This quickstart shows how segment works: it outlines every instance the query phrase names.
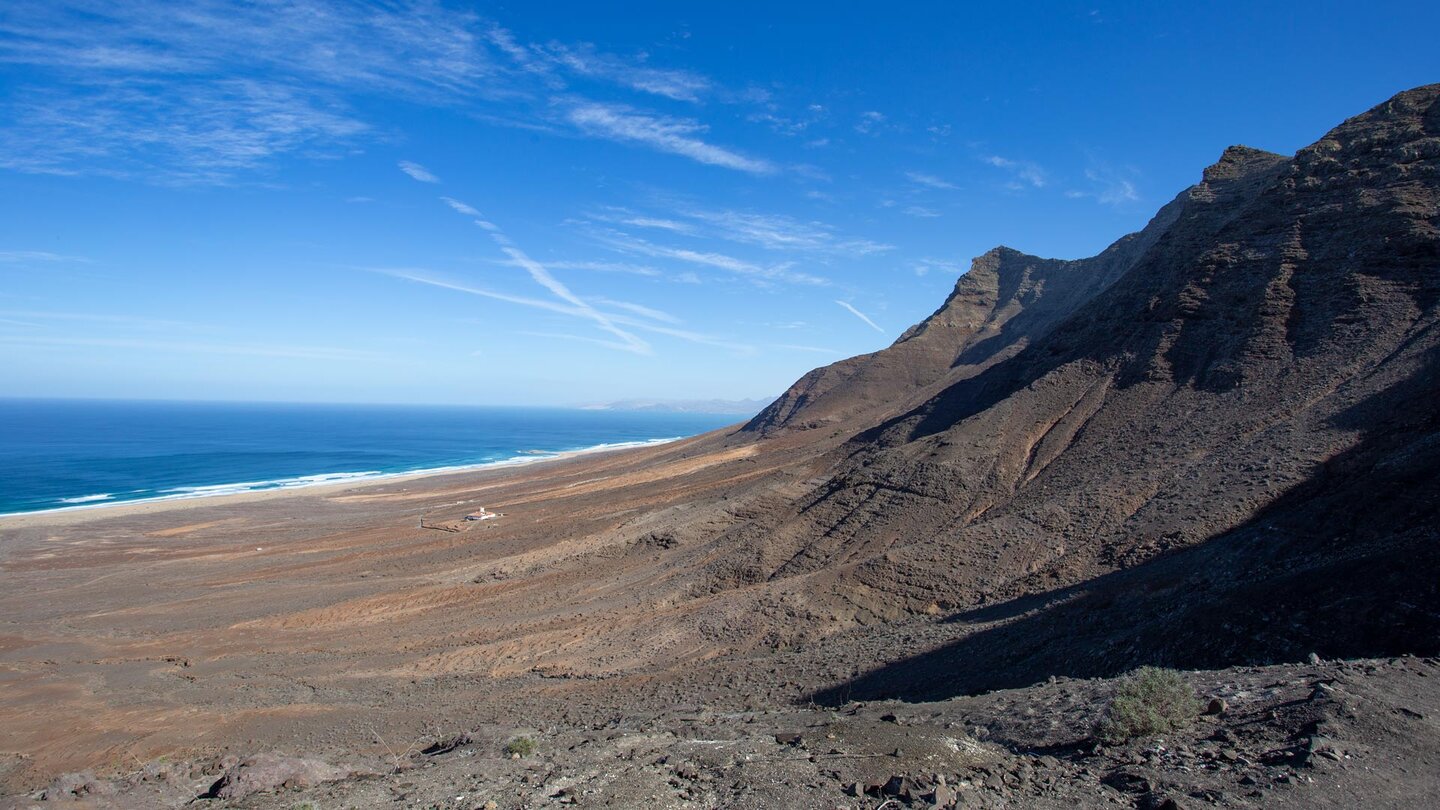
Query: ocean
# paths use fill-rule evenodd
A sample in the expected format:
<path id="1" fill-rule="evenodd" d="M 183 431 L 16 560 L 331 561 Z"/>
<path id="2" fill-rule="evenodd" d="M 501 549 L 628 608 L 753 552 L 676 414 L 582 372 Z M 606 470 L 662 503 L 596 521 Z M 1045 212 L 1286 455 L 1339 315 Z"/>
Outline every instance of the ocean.
<path id="1" fill-rule="evenodd" d="M 499 407 L 277 404 L 0 399 L 0 515 L 148 500 L 193 498 L 240 492 L 294 488 L 326 482 L 374 479 L 401 473 L 512 463 L 570 451 L 641 444 L 691 436 L 743 420 L 738 415 Z"/>

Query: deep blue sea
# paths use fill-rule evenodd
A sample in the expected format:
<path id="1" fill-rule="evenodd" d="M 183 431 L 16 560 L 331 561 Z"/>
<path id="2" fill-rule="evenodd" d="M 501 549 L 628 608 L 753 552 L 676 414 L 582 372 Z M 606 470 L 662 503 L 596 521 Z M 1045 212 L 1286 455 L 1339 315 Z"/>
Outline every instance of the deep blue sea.
<path id="1" fill-rule="evenodd" d="M 329 481 L 372 478 L 398 473 L 511 462 L 560 452 L 672 439 L 701 433 L 743 420 L 736 415 L 481 407 L 202 403 L 0 399 L 0 514 L 70 508 L 139 500 L 192 498 L 235 492 L 290 488 Z"/>

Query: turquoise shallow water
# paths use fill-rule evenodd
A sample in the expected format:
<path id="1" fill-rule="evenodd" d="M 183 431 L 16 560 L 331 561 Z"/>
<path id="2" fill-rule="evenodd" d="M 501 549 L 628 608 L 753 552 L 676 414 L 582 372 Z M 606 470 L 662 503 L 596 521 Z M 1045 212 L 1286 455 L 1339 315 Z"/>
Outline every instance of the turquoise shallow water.
<path id="1" fill-rule="evenodd" d="M 0 514 L 98 505 L 139 500 L 192 498 L 236 492 L 291 488 L 329 481 L 374 478 L 405 472 L 498 463 L 608 445 L 650 442 L 694 435 L 743 420 L 735 414 L 686 414 L 526 408 L 145 402 L 61 400 L 0 400 Z"/>

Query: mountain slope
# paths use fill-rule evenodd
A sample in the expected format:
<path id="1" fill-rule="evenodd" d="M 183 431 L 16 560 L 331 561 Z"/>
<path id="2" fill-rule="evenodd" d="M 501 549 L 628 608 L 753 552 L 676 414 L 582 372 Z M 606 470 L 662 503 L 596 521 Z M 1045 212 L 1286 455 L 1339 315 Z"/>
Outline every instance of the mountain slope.
<path id="1" fill-rule="evenodd" d="M 1213 637 L 1209 652 L 1293 657 L 1301 642 L 1353 653 L 1440 648 L 1440 603 L 1435 592 L 1434 401 L 1440 264 L 1440 87 L 1414 89 L 1344 123 L 1290 160 L 1241 147 L 1232 148 L 1138 238 L 1113 282 L 1100 275 L 1048 311 L 988 291 L 1061 276 L 1063 264 L 998 251 L 976 260 L 981 276 L 961 283 L 939 315 L 887 350 L 813 373 L 745 429 L 769 436 L 817 420 L 853 437 L 812 468 L 815 486 L 792 506 L 766 510 L 725 537 L 726 553 L 709 570 L 722 588 L 765 582 L 778 603 L 798 604 L 822 626 L 973 607 L 1071 589 L 1135 568 L 1127 587 L 1145 592 L 1205 565 L 1219 583 L 1211 597 L 1236 617 L 1311 599 L 1291 642 Z M 1109 615 L 1125 633 L 1145 634 L 1152 654 L 1176 637 L 1158 605 Z M 1359 524 L 1351 516 L 1403 481 L 1422 485 Z M 874 394 L 904 381 L 899 369 L 916 374 L 915 396 Z M 994 667 L 1024 658 L 1017 649 L 995 648 Z M 1342 604 L 1352 621 L 1334 624 Z M 930 336 L 922 352 L 906 344 Z"/>
<path id="2" fill-rule="evenodd" d="M 884 350 L 839 361 L 806 374 L 743 428 L 743 433 L 769 436 L 787 430 L 806 430 L 893 415 L 936 385 L 972 376 L 1017 353 L 1069 313 L 1123 275 L 1184 210 L 1184 195 L 1160 211 L 1143 231 L 1123 237 L 1096 257 L 1073 261 L 1041 258 L 1000 246 L 975 259 L 940 308 Z"/>

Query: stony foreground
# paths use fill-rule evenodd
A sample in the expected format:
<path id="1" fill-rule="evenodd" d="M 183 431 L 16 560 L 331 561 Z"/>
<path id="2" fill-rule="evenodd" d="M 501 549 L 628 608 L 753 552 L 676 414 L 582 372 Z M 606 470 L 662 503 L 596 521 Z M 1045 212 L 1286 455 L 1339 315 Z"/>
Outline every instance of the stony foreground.
<path id="1" fill-rule="evenodd" d="M 719 713 L 694 708 L 621 717 L 592 727 L 525 728 L 488 726 L 417 741 L 391 741 L 392 753 L 380 758 L 324 763 L 299 752 L 188 762 L 152 762 L 121 776 L 64 775 L 43 791 L 0 802 L 0 807 L 224 807 L 278 810 L 345 808 L 710 807 L 767 808 L 986 807 L 1066 808 L 1079 807 L 1419 807 L 1440 805 L 1440 787 L 1432 777 L 1440 763 L 1440 660 L 1407 657 L 1245 668 L 1188 673 L 1207 711 L 1182 732 L 1108 748 L 1091 736 L 1092 723 L 1115 690 L 1115 680 L 1068 680 L 931 703 L 877 702 Z M 526 746 L 516 740 L 533 741 L 533 753 L 506 753 Z"/>

